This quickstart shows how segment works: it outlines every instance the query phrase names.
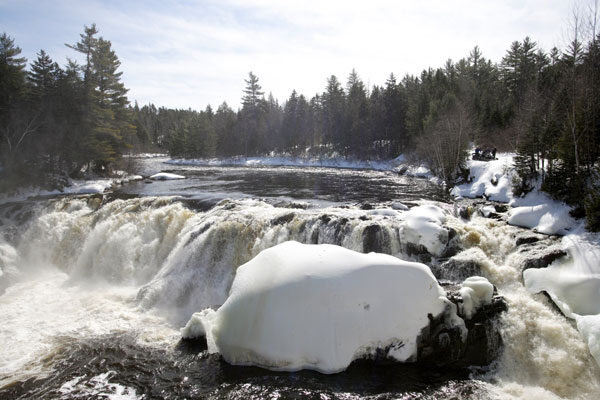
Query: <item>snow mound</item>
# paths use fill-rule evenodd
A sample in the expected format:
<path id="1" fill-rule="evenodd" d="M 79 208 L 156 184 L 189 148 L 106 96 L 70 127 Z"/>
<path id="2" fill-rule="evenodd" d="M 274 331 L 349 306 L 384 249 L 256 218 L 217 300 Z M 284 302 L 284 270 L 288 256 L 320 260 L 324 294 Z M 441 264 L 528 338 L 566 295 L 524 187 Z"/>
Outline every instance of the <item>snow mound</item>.
<path id="1" fill-rule="evenodd" d="M 559 203 L 548 198 L 546 203 L 530 206 L 513 207 L 509 212 L 508 224 L 514 225 L 533 229 L 538 232 L 549 235 L 558 234 L 564 235 L 576 225 L 576 221 L 569 215 L 570 208 L 565 204 Z"/>
<path id="2" fill-rule="evenodd" d="M 414 207 L 404 214 L 404 222 L 401 229 L 402 235 L 407 242 L 424 246 L 432 255 L 439 256 L 443 253 L 448 239 L 448 231 L 442 226 L 446 221 L 446 217 L 444 211 L 440 208 L 434 205 L 423 205 Z"/>
<path id="3" fill-rule="evenodd" d="M 523 272 L 523 278 L 527 289 L 534 293 L 544 291 L 548 293 L 554 302 L 567 317 L 575 319 L 578 329 L 586 340 L 591 353 L 600 366 L 600 246 L 598 245 L 600 236 L 588 233 L 578 232 L 564 237 L 562 243 L 570 257 L 557 260 L 548 267 L 543 269 L 528 269 Z"/>
<path id="4" fill-rule="evenodd" d="M 484 196 L 490 200 L 507 203 L 513 199 L 512 184 L 513 169 L 512 169 L 514 153 L 505 153 L 503 154 L 498 154 L 498 158 L 489 162 L 472 160 L 469 161 L 470 177 L 471 182 L 461 185 L 455 187 L 451 190 L 451 194 L 456 197 L 478 198 Z"/>
<path id="5" fill-rule="evenodd" d="M 428 314 L 438 315 L 445 310 L 445 294 L 426 265 L 403 261 L 388 255 L 372 253 L 364 254 L 332 245 L 306 245 L 290 241 L 263 251 L 252 260 L 238 268 L 228 299 L 217 311 L 207 310 L 194 314 L 182 332 L 184 337 L 195 337 L 206 333 L 209 351 L 221 353 L 228 362 L 238 365 L 255 365 L 276 370 L 292 371 L 311 368 L 328 374 L 344 370 L 353 360 L 374 354 L 377 349 L 385 351 L 388 357 L 401 361 L 408 361 L 416 357 L 418 333 L 429 323 Z"/>
<path id="6" fill-rule="evenodd" d="M 461 314 L 470 319 L 480 306 L 490 304 L 492 300 L 494 287 L 486 278 L 479 276 L 473 276 L 466 279 L 462 284 L 460 291 L 459 291 L 463 299 Z"/>
<path id="7" fill-rule="evenodd" d="M 185 176 L 175 174 L 171 173 L 167 173 L 161 172 L 163 173 L 158 173 L 151 176 L 149 178 L 153 180 L 168 180 L 185 179 Z"/>

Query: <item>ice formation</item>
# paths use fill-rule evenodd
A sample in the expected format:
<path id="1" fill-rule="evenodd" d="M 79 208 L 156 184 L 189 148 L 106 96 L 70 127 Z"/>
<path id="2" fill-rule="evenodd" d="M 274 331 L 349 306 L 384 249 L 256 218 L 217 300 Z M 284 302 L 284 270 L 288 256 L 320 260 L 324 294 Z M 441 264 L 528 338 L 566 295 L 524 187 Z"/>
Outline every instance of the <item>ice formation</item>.
<path id="1" fill-rule="evenodd" d="M 205 333 L 210 352 L 220 352 L 229 363 L 240 365 L 256 365 L 277 370 L 313 369 L 326 373 L 334 373 L 343 370 L 355 359 L 371 355 L 377 349 L 385 349 L 387 356 L 400 361 L 411 360 L 416 354 L 418 333 L 429 323 L 428 314 L 439 315 L 445 308 L 445 294 L 426 265 L 403 261 L 391 256 L 373 253 L 363 254 L 332 245 L 307 245 L 288 241 L 264 251 L 247 263 L 238 268 L 228 299 L 216 312 L 208 310 L 195 314 L 182 331 L 183 337 L 194 337 Z"/>

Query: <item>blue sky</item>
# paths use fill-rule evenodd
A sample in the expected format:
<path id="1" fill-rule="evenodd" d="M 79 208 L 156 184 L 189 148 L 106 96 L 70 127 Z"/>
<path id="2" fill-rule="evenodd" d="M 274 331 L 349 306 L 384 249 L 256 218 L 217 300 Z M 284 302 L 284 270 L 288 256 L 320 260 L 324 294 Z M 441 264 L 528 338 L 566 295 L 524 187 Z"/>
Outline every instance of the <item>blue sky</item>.
<path id="1" fill-rule="evenodd" d="M 528 35 L 544 48 L 563 47 L 563 38 L 572 5 L 568 0 L 455 0 L 394 1 L 390 0 L 347 1 L 208 0 L 204 1 L 76 0 L 0 0 L 0 31 L 10 34 L 30 61 L 40 49 L 46 50 L 54 60 L 64 65 L 68 56 L 77 60 L 77 55 L 63 44 L 77 42 L 84 26 L 95 22 L 102 37 L 111 41 L 122 63 L 123 81 L 130 90 L 129 98 L 143 104 L 150 103 L 172 107 L 202 109 L 209 103 L 215 108 L 224 101 L 237 109 L 248 72 L 253 71 L 259 78 L 264 90 L 283 102 L 294 88 L 309 97 L 324 90 L 327 77 L 335 73 L 343 83 L 354 67 L 367 85 L 383 84 L 391 72 L 400 77 L 407 73 L 417 74 L 424 68 L 442 66 L 447 59 L 457 60 L 468 55 L 473 46 L 479 45 L 485 57 L 499 61 L 512 41 L 521 40 Z"/>

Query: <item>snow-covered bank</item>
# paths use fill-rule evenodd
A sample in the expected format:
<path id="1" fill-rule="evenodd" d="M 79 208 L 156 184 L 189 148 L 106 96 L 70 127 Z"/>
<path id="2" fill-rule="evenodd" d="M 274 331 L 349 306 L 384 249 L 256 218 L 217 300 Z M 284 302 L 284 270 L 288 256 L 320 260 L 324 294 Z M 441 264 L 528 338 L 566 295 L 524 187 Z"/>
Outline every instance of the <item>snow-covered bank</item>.
<path id="1" fill-rule="evenodd" d="M 238 268 L 228 299 L 216 312 L 206 311 L 196 314 L 182 331 L 183 337 L 193 337 L 206 332 L 210 352 L 220 352 L 228 362 L 239 365 L 257 365 L 273 369 L 292 371 L 306 368 L 328 373 L 338 372 L 344 369 L 355 359 L 372 355 L 379 349 L 385 349 L 388 357 L 404 361 L 416 356 L 418 334 L 428 323 L 428 314 L 439 315 L 446 307 L 444 292 L 427 266 L 400 260 L 392 256 L 374 253 L 363 254 L 332 245 L 306 245 L 290 241 L 265 250 L 252 260 Z"/>
<path id="2" fill-rule="evenodd" d="M 129 182 L 144 179 L 139 175 L 132 175 L 128 174 L 123 171 L 117 171 L 115 177 L 94 179 L 69 179 L 66 185 L 58 189 L 51 190 L 47 190 L 36 187 L 27 187 L 20 189 L 15 192 L 0 195 L 0 202 L 18 201 L 33 197 L 73 194 L 79 195 L 84 194 L 93 194 L 102 193 L 116 185 L 124 184 Z"/>
<path id="3" fill-rule="evenodd" d="M 456 197 L 473 198 L 483 197 L 489 200 L 509 204 L 511 208 L 507 222 L 512 225 L 533 229 L 538 232 L 551 235 L 556 234 L 565 235 L 574 229 L 580 224 L 569 215 L 570 208 L 567 204 L 555 200 L 540 190 L 540 184 L 536 185 L 533 190 L 523 197 L 516 196 L 513 191 L 512 183 L 516 175 L 513 165 L 514 153 L 499 153 L 496 160 L 487 162 L 483 161 L 469 160 L 468 167 L 470 171 L 469 182 L 455 187 L 451 190 L 451 194 Z"/>

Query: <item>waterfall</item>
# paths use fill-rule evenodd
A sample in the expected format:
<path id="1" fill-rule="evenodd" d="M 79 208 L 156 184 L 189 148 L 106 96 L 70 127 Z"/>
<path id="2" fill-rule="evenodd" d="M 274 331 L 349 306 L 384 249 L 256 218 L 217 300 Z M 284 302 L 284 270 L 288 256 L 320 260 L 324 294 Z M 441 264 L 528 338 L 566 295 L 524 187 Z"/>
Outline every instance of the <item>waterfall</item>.
<path id="1" fill-rule="evenodd" d="M 501 397 L 542 397 L 546 396 L 577 397 L 600 390 L 598 369 L 578 331 L 543 295 L 531 295 L 523 287 L 521 275 L 524 253 L 516 246 L 515 239 L 523 230 L 492 219 L 474 216 L 469 221 L 452 215 L 451 206 L 438 204 L 445 212 L 443 252 L 431 255 L 406 228 L 406 212 L 365 210 L 354 207 L 300 208 L 277 207 L 262 201 L 249 199 L 223 200 L 207 211 L 194 210 L 178 197 L 148 197 L 107 201 L 97 195 L 46 200 L 17 213 L 10 213 L 15 221 L 12 227 L 4 212 L 0 250 L 0 313 L 4 318 L 0 336 L 4 341 L 0 358 L 0 373 L 6 377 L 0 384 L 24 378 L 15 371 L 24 371 L 34 377 L 46 363 L 41 361 L 56 345 L 57 337 L 112 333 L 116 331 L 135 331 L 145 344 L 162 346 L 175 343 L 179 338 L 177 330 L 196 311 L 222 304 L 226 298 L 237 267 L 250 260 L 262 250 L 286 241 L 335 244 L 360 252 L 383 252 L 408 260 L 427 262 L 439 279 L 459 280 L 466 272 L 460 268 L 471 268 L 491 281 L 508 302 L 508 310 L 500 319 L 505 351 L 489 370 L 479 372 L 474 376 L 488 382 L 489 390 Z"/>

